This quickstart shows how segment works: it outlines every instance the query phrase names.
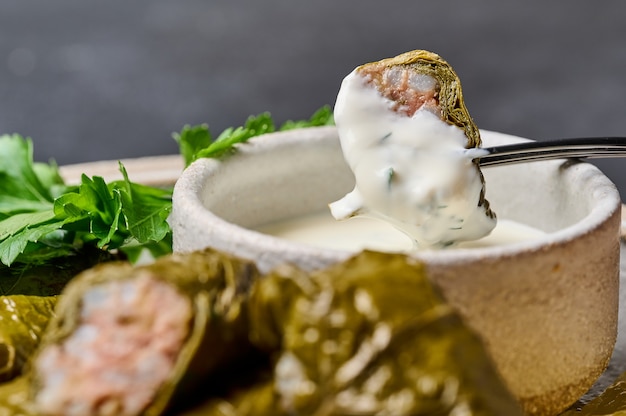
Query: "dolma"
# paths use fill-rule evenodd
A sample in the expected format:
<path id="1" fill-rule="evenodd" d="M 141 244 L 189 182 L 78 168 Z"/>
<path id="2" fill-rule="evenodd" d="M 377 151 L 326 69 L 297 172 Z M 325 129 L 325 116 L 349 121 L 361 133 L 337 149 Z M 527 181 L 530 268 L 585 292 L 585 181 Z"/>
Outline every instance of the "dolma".
<path id="1" fill-rule="evenodd" d="M 394 110 L 411 116 L 423 105 L 427 106 L 443 120 L 464 130 L 467 140 L 467 148 L 481 147 L 480 133 L 465 104 L 460 80 L 451 65 L 437 54 L 426 50 L 412 50 L 393 57 L 362 65 L 357 68 L 356 72 L 366 77 L 380 92 L 384 96 L 394 103 Z M 435 90 L 429 95 L 411 88 L 411 73 L 431 77 L 436 81 Z"/>
<path id="2" fill-rule="evenodd" d="M 421 247 L 444 248 L 461 241 L 476 240 L 489 234 L 496 225 L 496 217 L 485 197 L 485 182 L 476 158 L 482 154 L 477 148 L 481 145 L 480 133 L 465 105 L 459 78 L 451 66 L 437 54 L 422 50 L 414 50 L 389 58 L 359 66 L 343 79 L 334 108 L 334 115 L 343 155 L 355 178 L 355 188 L 342 198 L 330 204 L 331 213 L 338 221 L 357 216 L 369 216 L 387 221 L 408 235 Z"/>
<path id="3" fill-rule="evenodd" d="M 54 314 L 54 308 L 57 298 L 53 296 L 12 295 L 0 297 L 0 381 L 8 380 L 19 374 L 24 366 L 35 351 L 39 343 L 47 324 Z"/>
<path id="4" fill-rule="evenodd" d="M 258 276 L 253 263 L 239 260 L 217 252 L 200 252 L 187 255 L 173 255 L 158 260 L 153 264 L 137 267 L 122 262 L 100 265 L 82 273 L 69 283 L 57 303 L 56 314 L 48 326 L 41 346 L 33 360 L 30 395 L 36 410 L 43 415 L 161 415 L 177 399 L 182 401 L 206 374 L 219 372 L 220 367 L 229 364 L 239 356 L 248 356 L 246 299 L 250 285 Z"/>
<path id="5" fill-rule="evenodd" d="M 95 264 L 113 260 L 116 255 L 91 247 L 84 247 L 77 255 L 40 264 L 30 265 L 17 264 L 11 267 L 0 266 L 0 382 L 8 380 L 20 374 L 39 344 L 42 335 L 54 312 L 57 296 L 75 275 Z"/>
<path id="6" fill-rule="evenodd" d="M 0 415 L 13 416 L 39 416 L 29 398 L 29 389 L 30 379 L 26 376 L 21 376 L 0 384 Z"/>
<path id="7" fill-rule="evenodd" d="M 450 414 L 469 410 L 475 415 L 520 415 L 519 407 L 501 381 L 479 338 L 470 331 L 427 279 L 422 264 L 402 255 L 366 252 L 330 269 L 312 274 L 287 266 L 260 277 L 253 264 L 212 251 L 165 257 L 148 266 L 134 267 L 127 264 L 102 265 L 81 274 L 64 291 L 29 374 L 30 397 L 35 410 L 42 415 L 155 415 L 168 414 L 205 415 L 289 415 Z"/>
<path id="8" fill-rule="evenodd" d="M 504 385 L 478 336 L 466 327 L 459 316 L 445 301 L 426 276 L 423 266 L 415 260 L 401 255 L 365 252 L 340 265 L 309 275 L 293 268 L 281 268 L 255 283 L 249 300 L 250 338 L 255 345 L 273 353 L 273 374 L 245 390 L 237 391 L 230 396 L 211 399 L 203 406 L 184 415 L 229 416 L 266 415 L 432 415 L 462 414 L 483 415 L 522 415 L 520 407 Z"/>

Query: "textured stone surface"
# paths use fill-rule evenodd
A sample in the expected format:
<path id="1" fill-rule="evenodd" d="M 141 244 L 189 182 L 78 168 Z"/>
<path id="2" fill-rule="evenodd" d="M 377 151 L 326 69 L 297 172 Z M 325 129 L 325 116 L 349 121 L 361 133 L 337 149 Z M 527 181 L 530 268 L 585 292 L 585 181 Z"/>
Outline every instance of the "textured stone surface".
<path id="1" fill-rule="evenodd" d="M 359 64 L 418 48 L 436 51 L 454 66 L 463 82 L 468 107 L 479 127 L 537 139 L 574 136 L 623 134 L 626 57 L 626 27 L 623 23 L 626 4 L 619 0 L 592 2 L 581 0 L 546 2 L 534 0 L 514 4 L 485 1 L 452 0 L 424 2 L 401 0 L 390 3 L 372 0 L 321 0 L 306 2 L 240 0 L 236 2 L 191 0 L 181 3 L 162 0 L 111 1 L 94 3 L 66 0 L 43 2 L 9 0 L 0 4 L 0 132 L 19 132 L 35 139 L 37 159 L 55 158 L 59 164 L 172 153 L 178 149 L 169 135 L 187 123 L 209 122 L 217 132 L 228 126 L 241 123 L 248 115 L 268 110 L 279 120 L 306 117 L 319 106 L 333 103 L 342 77 Z M 607 174 L 626 189 L 621 161 L 600 162 Z"/>

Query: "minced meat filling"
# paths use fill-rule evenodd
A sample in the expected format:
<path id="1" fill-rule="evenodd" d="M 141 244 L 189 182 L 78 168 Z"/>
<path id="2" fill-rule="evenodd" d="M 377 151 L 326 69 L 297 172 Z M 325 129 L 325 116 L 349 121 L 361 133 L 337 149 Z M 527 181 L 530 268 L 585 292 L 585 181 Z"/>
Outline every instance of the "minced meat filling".
<path id="1" fill-rule="evenodd" d="M 429 75 L 420 73 L 414 70 L 409 66 L 397 66 L 389 67 L 379 64 L 372 64 L 357 69 L 357 73 L 364 77 L 366 81 L 374 85 L 382 96 L 392 101 L 392 110 L 409 117 L 413 116 L 417 110 L 423 107 L 429 111 L 441 117 L 441 109 L 439 103 L 439 91 L 440 87 L 435 78 Z"/>
<path id="2" fill-rule="evenodd" d="M 188 299 L 180 295 L 175 288 L 146 273 L 137 279 L 111 282 L 95 286 L 86 293 L 82 301 L 81 323 L 72 335 L 59 344 L 48 346 L 38 357 L 35 363 L 42 384 L 35 399 L 40 413 L 47 415 L 78 415 L 89 414 L 122 416 L 139 414 L 150 402 L 173 368 L 179 352 L 188 334 L 192 317 L 192 307 Z"/>

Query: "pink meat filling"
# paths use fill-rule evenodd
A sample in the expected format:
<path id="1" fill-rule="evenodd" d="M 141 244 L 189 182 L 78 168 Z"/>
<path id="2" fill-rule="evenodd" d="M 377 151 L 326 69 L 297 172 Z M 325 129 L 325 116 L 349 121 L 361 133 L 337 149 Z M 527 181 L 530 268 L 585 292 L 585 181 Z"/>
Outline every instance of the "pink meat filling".
<path id="1" fill-rule="evenodd" d="M 192 308 L 188 299 L 180 295 L 174 287 L 160 281 L 146 273 L 135 279 L 108 283 L 95 286 L 85 293 L 82 303 L 81 323 L 72 335 L 59 344 L 49 346 L 39 356 L 35 364 L 36 372 L 40 375 L 41 387 L 35 399 L 39 412 L 48 415 L 139 415 L 153 399 L 159 388 L 172 371 L 175 361 L 188 334 L 192 317 Z"/>
<path id="2" fill-rule="evenodd" d="M 381 64 L 376 63 L 372 63 L 359 68 L 357 71 L 361 76 L 365 77 L 368 82 L 374 85 L 382 96 L 393 102 L 393 111 L 406 116 L 410 117 L 414 115 L 416 111 L 423 107 L 427 110 L 441 117 L 441 110 L 439 102 L 439 91 L 440 87 L 436 80 L 432 76 L 420 73 L 416 71 L 410 66 L 401 66 L 387 67 Z"/>

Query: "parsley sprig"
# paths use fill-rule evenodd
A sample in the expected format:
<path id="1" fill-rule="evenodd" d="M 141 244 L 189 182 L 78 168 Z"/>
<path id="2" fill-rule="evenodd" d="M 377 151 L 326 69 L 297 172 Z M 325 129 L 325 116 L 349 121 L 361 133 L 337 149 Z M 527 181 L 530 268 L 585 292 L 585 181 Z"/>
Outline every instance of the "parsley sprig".
<path id="1" fill-rule="evenodd" d="M 83 174 L 80 185 L 72 186 L 65 185 L 55 164 L 34 163 L 32 157 L 33 149 L 32 140 L 15 134 L 0 136 L 0 146 L 3 150 L 0 166 L 0 262 L 9 266 L 14 262 L 31 263 L 41 263 L 53 258 L 76 254 L 86 243 L 102 249 L 111 250 L 121 248 L 132 241 L 159 255 L 158 242 L 164 240 L 170 231 L 165 221 L 171 209 L 171 190 L 148 187 L 130 181 L 124 167 L 119 165 L 125 179 L 107 184 L 102 177 L 95 176 L 90 178 Z"/>
<path id="2" fill-rule="evenodd" d="M 39 163 L 33 161 L 33 145 L 31 139 L 15 134 L 0 136 L 0 247 L 0 262 L 8 267 L 15 263 L 28 264 L 42 264 L 53 259 L 79 253 L 87 246 L 109 251 L 122 250 L 131 261 L 136 261 L 145 249 L 155 257 L 171 252 L 171 231 L 167 221 L 172 205 L 172 190 L 148 186 L 132 182 L 121 162 L 122 180 L 106 183 L 102 177 L 82 175 L 80 185 L 70 186 L 65 184 L 55 163 Z M 185 126 L 180 133 L 174 135 L 186 165 L 201 157 L 223 157 L 235 150 L 235 146 L 253 137 L 278 130 L 333 124 L 331 109 L 325 105 L 308 120 L 287 122 L 276 128 L 269 113 L 251 116 L 242 127 L 227 129 L 214 139 L 207 125 Z"/>
<path id="3" fill-rule="evenodd" d="M 255 116 L 250 116 L 243 126 L 235 128 L 227 128 L 214 140 L 207 124 L 193 126 L 185 125 L 180 133 L 174 133 L 173 138 L 178 142 L 186 167 L 198 158 L 218 158 L 235 150 L 235 145 L 244 142 L 253 137 L 276 131 L 282 131 L 300 128 L 330 125 L 334 123 L 330 106 L 324 106 L 318 110 L 307 120 L 287 121 L 277 128 L 270 114 L 266 112 Z"/>

